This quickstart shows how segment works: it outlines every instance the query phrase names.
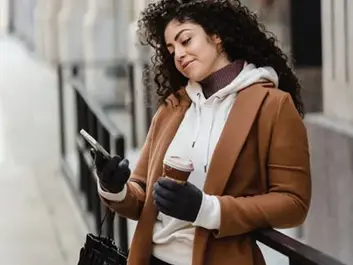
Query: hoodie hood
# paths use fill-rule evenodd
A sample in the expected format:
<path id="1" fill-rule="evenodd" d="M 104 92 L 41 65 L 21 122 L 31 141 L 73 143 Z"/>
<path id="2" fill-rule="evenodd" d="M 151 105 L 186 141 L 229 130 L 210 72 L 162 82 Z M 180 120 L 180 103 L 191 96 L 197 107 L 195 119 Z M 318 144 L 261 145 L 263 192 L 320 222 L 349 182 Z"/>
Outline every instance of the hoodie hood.
<path id="1" fill-rule="evenodd" d="M 200 83 L 190 81 L 186 87 L 185 90 L 192 102 L 190 109 L 190 117 L 193 117 L 193 128 L 191 148 L 194 148 L 199 138 L 201 131 L 207 134 L 202 136 L 202 144 L 206 149 L 202 152 L 204 156 L 204 172 L 206 172 L 214 146 L 210 147 L 212 142 L 214 142 L 213 130 L 220 132 L 219 128 L 214 129 L 214 126 L 219 127 L 219 126 L 223 127 L 229 114 L 231 108 L 236 98 L 238 92 L 258 82 L 270 81 L 278 88 L 278 76 L 274 69 L 270 67 L 262 67 L 258 68 L 253 64 L 249 64 L 245 63 L 242 70 L 232 82 L 206 99 L 203 93 L 202 88 Z M 217 117 L 217 122 L 214 121 Z"/>
<path id="2" fill-rule="evenodd" d="M 272 67 L 262 67 L 256 68 L 255 64 L 249 64 L 245 63 L 244 67 L 237 77 L 229 84 L 212 95 L 207 99 L 204 97 L 201 85 L 200 83 L 196 82 L 189 81 L 185 89 L 186 92 L 192 101 L 193 103 L 206 104 L 212 104 L 216 98 L 219 101 L 221 101 L 231 94 L 235 94 L 243 89 L 252 85 L 253 84 L 264 81 L 269 81 L 273 83 L 278 88 L 278 75 Z"/>

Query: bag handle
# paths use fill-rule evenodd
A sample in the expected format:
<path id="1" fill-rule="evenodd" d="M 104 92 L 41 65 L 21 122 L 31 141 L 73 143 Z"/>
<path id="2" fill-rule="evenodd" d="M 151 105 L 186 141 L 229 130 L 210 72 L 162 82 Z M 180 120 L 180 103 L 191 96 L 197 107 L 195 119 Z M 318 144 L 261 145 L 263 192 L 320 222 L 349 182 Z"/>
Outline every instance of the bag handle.
<path id="1" fill-rule="evenodd" d="M 102 230 L 104 223 L 106 220 L 108 216 L 112 216 L 114 218 L 112 218 L 114 222 L 115 214 L 116 213 L 112 211 L 108 208 L 106 208 L 106 212 L 102 220 L 101 221 L 100 225 L 99 230 L 98 236 L 100 237 L 102 233 Z"/>

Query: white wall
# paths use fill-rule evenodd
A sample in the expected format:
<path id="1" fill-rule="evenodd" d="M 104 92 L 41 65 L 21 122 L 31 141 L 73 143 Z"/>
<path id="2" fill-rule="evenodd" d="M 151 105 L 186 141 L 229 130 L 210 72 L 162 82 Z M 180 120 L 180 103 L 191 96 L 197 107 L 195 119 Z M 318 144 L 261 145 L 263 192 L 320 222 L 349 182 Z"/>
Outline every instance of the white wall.
<path id="1" fill-rule="evenodd" d="M 324 114 L 332 118 L 337 118 L 350 121 L 353 121 L 353 54 L 352 48 L 353 46 L 353 19 L 352 15 L 353 9 L 353 1 L 349 0 L 322 0 L 322 13 L 323 55 L 323 88 Z"/>
<path id="2" fill-rule="evenodd" d="M 8 24 L 8 14 L 9 16 L 8 7 L 8 0 L 0 0 L 0 33 L 5 32 L 7 30 Z"/>

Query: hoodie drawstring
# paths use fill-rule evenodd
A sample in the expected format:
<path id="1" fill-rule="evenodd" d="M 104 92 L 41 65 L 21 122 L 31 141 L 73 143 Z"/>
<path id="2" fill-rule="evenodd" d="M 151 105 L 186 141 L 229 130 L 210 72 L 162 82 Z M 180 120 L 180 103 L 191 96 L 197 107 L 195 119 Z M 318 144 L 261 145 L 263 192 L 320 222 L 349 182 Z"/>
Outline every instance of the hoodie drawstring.
<path id="1" fill-rule="evenodd" d="M 194 147 L 199 135 L 201 126 L 201 111 L 200 100 L 201 94 L 199 93 L 197 93 L 198 98 L 196 102 L 195 102 L 197 122 L 196 120 L 196 129 L 194 133 L 192 145 L 192 149 Z"/>
<path id="2" fill-rule="evenodd" d="M 211 123 L 209 128 L 207 132 L 207 142 L 206 151 L 204 157 L 204 170 L 205 174 L 207 172 L 207 168 L 208 166 L 210 149 L 211 135 L 213 129 L 216 112 L 212 110 L 211 115 Z M 199 99 L 195 102 L 197 123 L 196 126 L 196 130 L 195 130 L 193 139 L 192 144 L 192 148 L 194 148 L 199 136 L 201 128 L 201 108 L 200 99 L 201 95 L 200 93 L 197 94 L 198 98 Z M 221 101 L 220 97 L 216 96 L 213 101 L 212 104 L 216 104 Z"/>
<path id="3" fill-rule="evenodd" d="M 211 136 L 214 125 L 214 124 L 216 113 L 214 109 L 211 113 L 211 123 L 209 128 L 207 131 L 207 142 L 206 151 L 204 157 L 204 171 L 206 174 L 208 166 L 210 157 L 210 152 Z M 201 94 L 197 93 L 198 98 L 195 102 L 196 114 L 196 119 L 197 119 L 196 123 L 196 127 L 193 138 L 192 144 L 192 148 L 194 148 L 199 136 L 201 128 L 201 106 L 200 102 Z M 220 96 L 215 96 L 212 105 L 214 104 L 218 104 L 221 100 Z M 214 106 L 211 107 L 214 108 Z"/>
<path id="4" fill-rule="evenodd" d="M 210 146 L 211 138 L 211 134 L 213 129 L 215 117 L 216 112 L 214 111 L 212 111 L 211 114 L 211 125 L 208 131 L 207 140 L 207 148 L 205 153 L 204 164 L 204 171 L 206 174 L 207 170 L 209 161 L 210 158 L 209 157 Z M 213 104 L 216 104 L 221 101 L 220 97 L 216 96 L 214 100 Z"/>

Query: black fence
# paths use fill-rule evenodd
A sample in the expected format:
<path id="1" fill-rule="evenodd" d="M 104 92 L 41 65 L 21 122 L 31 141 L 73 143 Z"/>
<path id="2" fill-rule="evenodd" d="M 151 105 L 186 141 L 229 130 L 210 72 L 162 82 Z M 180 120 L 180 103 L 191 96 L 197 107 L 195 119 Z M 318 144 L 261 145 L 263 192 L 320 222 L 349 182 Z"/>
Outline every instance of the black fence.
<path id="1" fill-rule="evenodd" d="M 63 170 L 76 196 L 77 200 L 80 200 L 80 195 L 83 195 L 85 201 L 86 209 L 82 209 L 93 215 L 95 232 L 99 231 L 102 220 L 107 210 L 100 201 L 97 190 L 96 177 L 94 173 L 94 162 L 90 154 L 90 147 L 78 132 L 82 129 L 86 130 L 93 137 L 110 153 L 125 157 L 126 144 L 125 137 L 121 131 L 107 116 L 102 105 L 99 104 L 85 88 L 83 79 L 84 69 L 88 66 L 77 62 L 77 64 L 62 64 L 57 66 L 60 124 L 61 157 Z M 67 84 L 72 90 L 74 94 L 76 128 L 75 129 L 75 145 L 78 156 L 78 176 L 73 176 L 75 171 L 70 166 L 66 158 L 67 154 L 66 145 L 65 103 L 64 88 Z M 102 234 L 114 238 L 117 233 L 118 235 L 116 239 L 118 245 L 125 251 L 128 249 L 127 220 L 124 218 L 116 216 L 115 219 L 109 214 L 107 219 L 102 228 Z M 71 181 L 78 178 L 79 180 L 79 191 Z M 102 67 L 106 68 L 108 66 L 97 63 L 90 67 Z M 136 113 L 132 112 L 134 106 L 128 108 L 134 118 Z M 133 134 L 136 134 L 136 128 L 133 128 Z"/>
<path id="2" fill-rule="evenodd" d="M 80 129 L 83 128 L 95 138 L 110 152 L 125 157 L 125 137 L 121 131 L 108 119 L 106 114 L 100 105 L 87 92 L 82 81 L 79 77 L 81 76 L 80 69 L 83 69 L 81 64 L 58 65 L 57 69 L 59 94 L 60 120 L 61 152 L 63 163 L 63 169 L 66 177 L 73 173 L 68 167 L 65 158 L 66 153 L 65 144 L 64 98 L 63 93 L 64 84 L 68 82 L 75 94 L 76 120 L 77 124 L 76 133 L 76 144 L 79 155 L 79 179 L 80 181 L 79 190 L 74 190 L 75 193 L 80 193 L 84 195 L 87 207 L 83 210 L 93 213 L 95 221 L 95 227 L 97 231 L 106 209 L 102 205 L 99 199 L 96 186 L 96 178 L 93 172 L 93 162 L 89 152 L 89 148 L 79 134 Z M 288 257 L 290 265 L 344 265 L 344 264 L 317 250 L 272 229 L 260 230 L 253 233 L 255 239 L 271 248 Z M 128 237 L 127 220 L 118 216 L 115 220 L 111 219 L 107 221 L 103 228 L 103 234 L 111 237 L 115 237 L 115 241 L 125 252 L 128 248 Z M 128 69 L 130 83 L 129 90 L 134 97 L 133 66 L 129 65 L 126 69 Z M 136 145 L 136 125 L 132 131 L 133 146 Z M 67 80 L 64 80 L 64 70 L 70 70 L 71 74 Z M 132 123 L 136 122 L 134 110 L 130 110 L 132 115 Z M 150 113 L 147 117 L 146 125 L 149 125 L 152 114 Z"/>

